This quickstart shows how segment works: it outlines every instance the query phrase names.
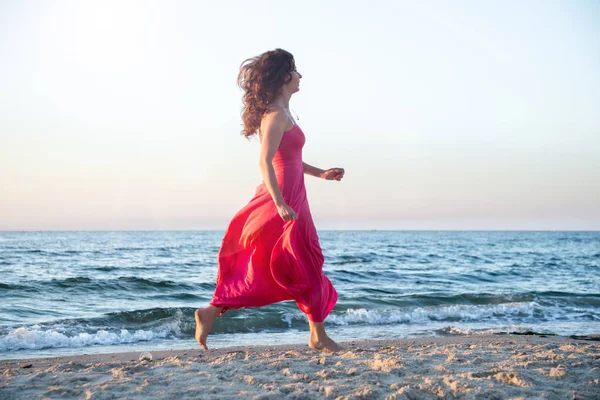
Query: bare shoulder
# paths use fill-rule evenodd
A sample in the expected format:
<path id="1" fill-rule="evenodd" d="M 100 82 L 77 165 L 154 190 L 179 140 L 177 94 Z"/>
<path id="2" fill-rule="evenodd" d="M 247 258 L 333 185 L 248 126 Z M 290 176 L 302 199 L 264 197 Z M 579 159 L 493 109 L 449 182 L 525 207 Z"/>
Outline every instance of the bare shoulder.
<path id="1" fill-rule="evenodd" d="M 274 130 L 279 131 L 282 133 L 286 130 L 289 120 L 289 119 L 285 111 L 278 107 L 270 107 L 264 114 L 262 118 L 260 131 L 264 133 Z"/>

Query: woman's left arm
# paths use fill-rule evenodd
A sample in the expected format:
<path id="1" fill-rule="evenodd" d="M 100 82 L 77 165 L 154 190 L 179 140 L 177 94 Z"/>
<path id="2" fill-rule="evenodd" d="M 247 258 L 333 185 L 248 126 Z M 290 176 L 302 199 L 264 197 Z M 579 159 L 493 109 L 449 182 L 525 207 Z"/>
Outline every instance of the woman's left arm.
<path id="1" fill-rule="evenodd" d="M 328 180 L 335 180 L 340 181 L 343 177 L 345 172 L 343 168 L 332 168 L 324 170 L 303 162 L 303 173 L 320 178 Z"/>

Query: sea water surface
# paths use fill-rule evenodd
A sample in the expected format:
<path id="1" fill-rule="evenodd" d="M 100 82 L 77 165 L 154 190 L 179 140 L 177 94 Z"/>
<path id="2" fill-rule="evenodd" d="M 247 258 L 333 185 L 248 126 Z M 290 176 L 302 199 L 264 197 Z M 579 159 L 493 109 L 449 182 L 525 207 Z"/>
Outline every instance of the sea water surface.
<path id="1" fill-rule="evenodd" d="M 528 331 L 564 335 L 582 335 L 600 332 L 600 232 L 386 231 L 320 231 L 319 236 L 325 257 L 324 269 L 339 293 L 338 303 L 326 321 L 328 332 L 336 340 L 464 335 Z M 125 351 L 187 348 L 197 346 L 194 339 L 194 310 L 208 303 L 215 287 L 217 254 L 223 231 L 147 231 L 79 232 L 0 232 L 0 359 Z M 284 302 L 257 309 L 230 310 L 215 322 L 208 346 L 304 343 L 308 337 L 307 319 L 293 302 Z"/>

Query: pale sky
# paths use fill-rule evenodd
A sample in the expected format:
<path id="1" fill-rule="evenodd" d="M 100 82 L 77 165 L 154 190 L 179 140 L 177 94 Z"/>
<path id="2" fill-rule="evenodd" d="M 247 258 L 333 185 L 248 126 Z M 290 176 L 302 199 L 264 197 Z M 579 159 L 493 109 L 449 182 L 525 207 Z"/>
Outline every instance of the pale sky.
<path id="1" fill-rule="evenodd" d="M 279 46 L 293 53 L 303 80 L 291 104 L 307 137 L 303 160 L 320 168 L 343 167 L 347 173 L 341 183 L 306 177 L 309 200 L 317 229 L 600 229 L 600 1 L 299 1 L 0 1 L 0 230 L 225 229 L 233 214 L 250 200 L 262 179 L 258 167 L 259 140 L 246 141 L 240 134 L 241 93 L 235 82 L 241 61 Z"/>

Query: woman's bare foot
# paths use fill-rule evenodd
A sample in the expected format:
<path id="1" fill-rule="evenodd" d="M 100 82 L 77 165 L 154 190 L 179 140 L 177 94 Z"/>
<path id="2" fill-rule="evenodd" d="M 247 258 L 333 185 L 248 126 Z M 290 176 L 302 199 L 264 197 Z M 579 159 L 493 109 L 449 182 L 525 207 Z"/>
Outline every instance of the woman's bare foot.
<path id="1" fill-rule="evenodd" d="M 309 319 L 310 334 L 308 343 L 309 347 L 315 350 L 326 352 L 336 352 L 344 349 L 334 341 L 326 334 L 325 327 L 323 322 L 314 322 Z"/>
<path id="2" fill-rule="evenodd" d="M 221 309 L 213 306 L 209 306 L 202 309 L 197 309 L 195 312 L 196 329 L 195 336 L 196 341 L 201 345 L 204 350 L 207 350 L 206 342 L 208 334 L 209 334 L 213 324 L 217 317 Z"/>
<path id="3" fill-rule="evenodd" d="M 310 348 L 320 351 L 327 352 L 336 352 L 344 350 L 344 348 L 337 344 L 337 343 L 327 336 L 319 340 L 311 334 L 311 337 L 308 344 Z"/>

